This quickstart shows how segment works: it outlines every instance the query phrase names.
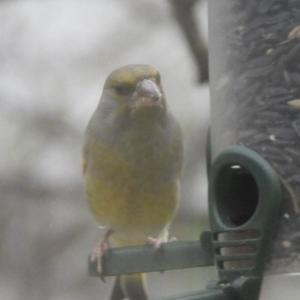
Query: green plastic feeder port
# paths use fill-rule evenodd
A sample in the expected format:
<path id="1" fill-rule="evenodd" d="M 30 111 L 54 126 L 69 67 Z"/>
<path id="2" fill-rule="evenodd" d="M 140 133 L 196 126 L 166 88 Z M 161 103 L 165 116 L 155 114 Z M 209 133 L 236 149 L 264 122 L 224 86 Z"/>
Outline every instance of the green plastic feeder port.
<path id="1" fill-rule="evenodd" d="M 221 282 L 231 282 L 232 287 L 243 279 L 243 284 L 251 279 L 251 289 L 239 299 L 257 299 L 263 274 L 264 267 L 271 244 L 272 237 L 276 232 L 276 223 L 280 213 L 282 198 L 281 185 L 277 175 L 269 164 L 257 153 L 243 146 L 234 146 L 218 156 L 211 166 L 209 180 L 209 210 L 215 260 Z"/>

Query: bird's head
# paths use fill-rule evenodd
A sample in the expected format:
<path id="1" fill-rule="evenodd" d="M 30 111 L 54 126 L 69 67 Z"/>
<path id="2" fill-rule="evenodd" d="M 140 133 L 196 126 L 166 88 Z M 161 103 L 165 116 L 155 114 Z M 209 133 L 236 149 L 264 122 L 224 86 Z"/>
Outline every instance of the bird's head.
<path id="1" fill-rule="evenodd" d="M 154 118 L 152 117 L 162 115 L 166 110 L 166 104 L 160 80 L 160 74 L 154 67 L 147 65 L 127 65 L 116 70 L 111 73 L 106 80 L 101 101 L 105 102 L 113 102 L 114 111 L 120 114 L 127 114 L 130 118 L 141 119 Z"/>

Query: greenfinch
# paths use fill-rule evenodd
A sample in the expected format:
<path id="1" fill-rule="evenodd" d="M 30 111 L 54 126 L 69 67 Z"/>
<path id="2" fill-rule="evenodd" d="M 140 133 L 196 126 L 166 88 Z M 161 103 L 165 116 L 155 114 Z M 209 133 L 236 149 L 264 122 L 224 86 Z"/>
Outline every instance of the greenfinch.
<path id="1" fill-rule="evenodd" d="M 161 83 L 159 72 L 154 67 L 147 65 L 127 65 L 112 72 L 106 79 L 100 101 L 87 126 L 83 151 L 83 169 L 87 201 L 93 215 L 99 223 L 108 229 L 98 249 L 98 265 L 101 270 L 101 256 L 108 246 L 108 238 L 112 241 L 115 246 L 123 246 L 140 245 L 151 242 L 156 248 L 163 242 L 167 242 L 168 228 L 174 216 L 178 206 L 180 177 L 183 155 L 183 147 L 181 131 L 177 122 L 168 107 Z M 143 274 L 134 275 L 123 275 L 117 279 L 114 291 L 120 290 L 119 292 L 130 299 L 147 299 L 143 284 Z"/>

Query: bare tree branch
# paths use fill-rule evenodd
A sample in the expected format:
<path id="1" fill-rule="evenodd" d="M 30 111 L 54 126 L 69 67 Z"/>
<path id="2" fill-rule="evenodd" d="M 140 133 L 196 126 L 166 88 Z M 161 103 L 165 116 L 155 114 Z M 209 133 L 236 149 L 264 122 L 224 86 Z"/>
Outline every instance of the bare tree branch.
<path id="1" fill-rule="evenodd" d="M 169 0 L 171 5 L 174 16 L 180 27 L 182 31 L 196 62 L 198 70 L 198 81 L 201 83 L 207 82 L 209 77 L 208 68 L 208 54 L 207 47 L 204 42 L 202 35 L 197 24 L 197 20 L 194 13 L 195 5 L 202 0 Z"/>

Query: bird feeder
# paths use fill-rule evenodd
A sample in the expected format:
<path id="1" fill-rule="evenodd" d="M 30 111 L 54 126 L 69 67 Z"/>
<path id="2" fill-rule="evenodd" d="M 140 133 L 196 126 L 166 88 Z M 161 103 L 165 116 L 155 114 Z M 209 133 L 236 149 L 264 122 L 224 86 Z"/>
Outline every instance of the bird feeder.
<path id="1" fill-rule="evenodd" d="M 277 233 L 274 237 L 270 251 L 270 259 L 266 267 L 264 281 L 267 287 L 262 289 L 262 299 L 282 299 L 287 291 L 284 283 L 289 281 L 289 274 L 296 281 L 296 274 L 300 272 L 299 248 L 300 208 L 300 86 L 300 2 L 296 0 L 255 0 L 251 1 L 235 0 L 210 0 L 209 5 L 210 69 L 211 91 L 211 130 L 210 135 L 212 160 L 219 156 L 223 151 L 234 145 L 242 145 L 254 151 L 269 163 L 278 176 L 282 186 L 284 200 L 282 205 Z M 267 292 L 279 285 L 282 291 L 270 296 Z M 238 223 L 242 220 L 232 220 Z M 233 207 L 237 204 L 233 200 Z M 298 286 L 300 281 L 298 274 Z"/>

